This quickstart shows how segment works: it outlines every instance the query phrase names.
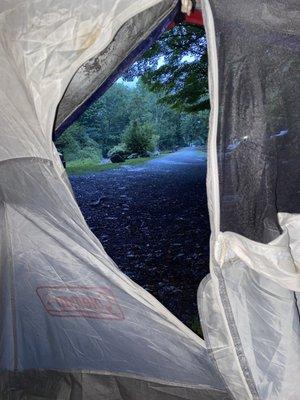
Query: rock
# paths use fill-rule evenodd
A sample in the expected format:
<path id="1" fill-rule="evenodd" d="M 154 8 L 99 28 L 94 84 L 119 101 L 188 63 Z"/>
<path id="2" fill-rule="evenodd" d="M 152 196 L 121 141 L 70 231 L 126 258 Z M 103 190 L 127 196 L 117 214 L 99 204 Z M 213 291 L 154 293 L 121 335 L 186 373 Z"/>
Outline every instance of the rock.
<path id="1" fill-rule="evenodd" d="M 125 157 L 119 154 L 116 154 L 112 155 L 110 159 L 112 163 L 121 163 L 125 161 Z"/>
<path id="2" fill-rule="evenodd" d="M 133 159 L 138 158 L 139 154 L 137 153 L 133 153 L 131 154 L 126 158 L 129 159 Z"/>
<path id="3" fill-rule="evenodd" d="M 147 151 L 144 152 L 139 154 L 140 157 L 151 157 L 151 152 Z"/>

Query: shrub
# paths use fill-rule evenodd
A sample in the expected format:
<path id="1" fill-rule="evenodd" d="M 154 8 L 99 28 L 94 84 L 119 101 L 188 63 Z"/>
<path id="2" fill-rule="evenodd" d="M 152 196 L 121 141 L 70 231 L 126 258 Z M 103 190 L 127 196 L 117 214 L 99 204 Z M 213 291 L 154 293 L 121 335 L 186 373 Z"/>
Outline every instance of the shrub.
<path id="1" fill-rule="evenodd" d="M 115 146 L 108 151 L 108 157 L 112 158 L 111 157 L 117 154 L 126 158 L 127 154 L 126 148 L 125 144 L 121 143 L 121 144 Z"/>
<path id="2" fill-rule="evenodd" d="M 153 151 L 155 147 L 155 141 L 157 137 L 153 128 L 150 124 L 145 124 L 141 125 L 138 121 L 135 121 L 129 125 L 125 132 L 123 137 L 126 148 L 129 153 L 137 153 L 141 155 L 145 154 L 150 151 Z"/>
<path id="3" fill-rule="evenodd" d="M 99 149 L 99 148 L 92 146 L 87 146 L 81 149 L 80 149 L 77 155 L 77 159 L 83 160 L 87 160 L 100 161 L 101 157 L 101 152 Z"/>
<path id="4" fill-rule="evenodd" d="M 128 154 L 126 151 L 125 144 L 120 144 L 113 147 L 113 148 L 109 150 L 108 155 L 108 156 L 113 163 L 124 162 Z"/>
<path id="5" fill-rule="evenodd" d="M 56 142 L 57 149 L 62 153 L 67 161 L 72 161 L 80 159 L 82 160 L 86 159 L 95 160 L 99 161 L 101 157 L 101 150 L 99 144 L 94 140 L 90 138 L 86 131 L 86 128 L 77 122 L 72 125 L 68 128 L 63 133 Z"/>
<path id="6" fill-rule="evenodd" d="M 69 129 L 64 132 L 56 142 L 56 146 L 59 152 L 61 152 L 64 156 L 67 161 L 70 161 L 76 159 L 80 150 L 80 146 L 78 142 L 77 142 L 74 134 L 73 133 L 72 129 L 69 128 Z"/>

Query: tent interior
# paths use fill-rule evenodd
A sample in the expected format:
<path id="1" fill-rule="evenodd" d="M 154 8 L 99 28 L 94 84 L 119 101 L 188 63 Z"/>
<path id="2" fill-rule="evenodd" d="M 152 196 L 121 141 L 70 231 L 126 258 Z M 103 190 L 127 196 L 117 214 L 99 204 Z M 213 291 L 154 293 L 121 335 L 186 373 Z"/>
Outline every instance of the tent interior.
<path id="1" fill-rule="evenodd" d="M 299 400 L 300 338 L 299 312 L 300 272 L 300 146 L 298 105 L 299 101 L 299 5 L 297 1 L 261 0 L 204 0 L 195 2 L 168 0 L 116 0 L 112 1 L 82 0 L 23 1 L 11 0 L 0 3 L 1 34 L 0 39 L 0 138 L 0 391 L 2 400 L 84 400 L 199 400 L 220 399 Z M 199 312 L 205 340 L 201 339 L 176 318 L 152 296 L 121 272 L 88 227 L 76 203 L 65 172 L 52 141 L 54 135 L 58 135 L 113 83 L 128 64 L 153 43 L 172 21 L 182 18 L 180 7 L 184 13 L 202 12 L 208 42 L 211 113 L 208 146 L 208 168 L 207 183 L 211 230 L 210 275 L 200 284 L 198 294 Z"/>

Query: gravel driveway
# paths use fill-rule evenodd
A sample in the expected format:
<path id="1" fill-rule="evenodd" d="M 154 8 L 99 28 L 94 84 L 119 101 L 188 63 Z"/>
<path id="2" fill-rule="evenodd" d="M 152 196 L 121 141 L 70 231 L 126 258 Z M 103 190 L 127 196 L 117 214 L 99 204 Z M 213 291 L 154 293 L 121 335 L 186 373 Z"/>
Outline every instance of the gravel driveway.
<path id="1" fill-rule="evenodd" d="M 209 227 L 205 185 L 206 165 L 205 155 L 192 148 L 187 148 L 174 153 L 152 160 L 140 166 L 129 167 L 81 176 L 69 176 L 78 203 L 91 229 L 100 240 L 107 251 L 123 272 L 151 293 L 187 325 L 191 325 L 197 314 L 196 293 L 201 279 L 208 273 Z"/>

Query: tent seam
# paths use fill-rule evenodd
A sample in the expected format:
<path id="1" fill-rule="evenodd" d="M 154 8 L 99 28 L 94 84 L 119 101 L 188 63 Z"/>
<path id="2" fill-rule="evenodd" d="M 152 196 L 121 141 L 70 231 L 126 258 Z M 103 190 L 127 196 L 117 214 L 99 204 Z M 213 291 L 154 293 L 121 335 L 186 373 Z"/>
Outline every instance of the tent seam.
<path id="1" fill-rule="evenodd" d="M 18 367 L 18 351 L 17 328 L 16 330 L 17 321 L 16 314 L 14 282 L 14 271 L 13 260 L 12 253 L 13 255 L 12 246 L 12 240 L 10 232 L 11 232 L 9 220 L 8 221 L 7 203 L 3 200 L 4 211 L 4 215 L 5 223 L 7 238 L 9 243 L 8 248 L 8 256 L 10 260 L 10 269 L 8 266 L 9 276 L 10 299 L 12 318 L 12 324 L 13 346 L 13 367 L 15 371 Z"/>

